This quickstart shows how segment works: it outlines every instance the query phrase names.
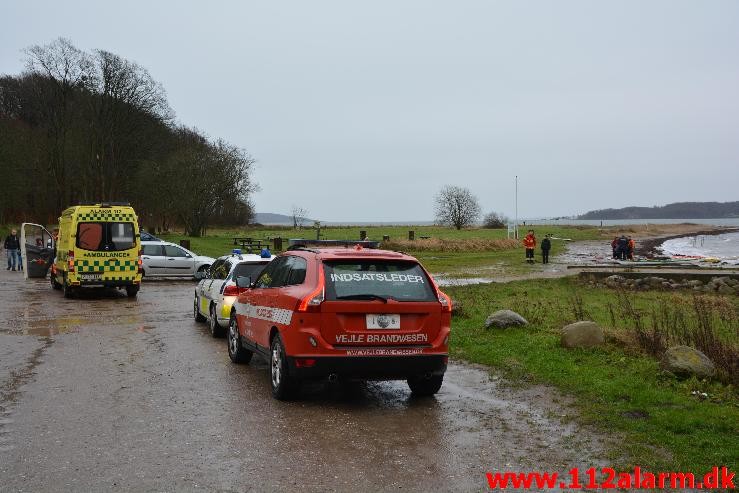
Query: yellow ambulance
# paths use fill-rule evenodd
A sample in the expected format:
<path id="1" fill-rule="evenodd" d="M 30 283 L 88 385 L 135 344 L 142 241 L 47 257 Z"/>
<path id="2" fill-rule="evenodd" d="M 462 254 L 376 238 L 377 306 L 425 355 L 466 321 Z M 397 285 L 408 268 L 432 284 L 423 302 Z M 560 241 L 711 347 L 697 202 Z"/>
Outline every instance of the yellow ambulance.
<path id="1" fill-rule="evenodd" d="M 128 203 L 118 203 L 112 202 L 73 206 L 63 211 L 59 221 L 59 234 L 55 245 L 56 251 L 56 258 L 52 267 L 51 282 L 54 289 L 62 289 L 65 297 L 73 297 L 80 289 L 88 287 L 114 287 L 126 290 L 128 297 L 135 297 L 139 290 L 142 278 L 142 266 L 141 247 L 138 220 L 134 210 Z"/>

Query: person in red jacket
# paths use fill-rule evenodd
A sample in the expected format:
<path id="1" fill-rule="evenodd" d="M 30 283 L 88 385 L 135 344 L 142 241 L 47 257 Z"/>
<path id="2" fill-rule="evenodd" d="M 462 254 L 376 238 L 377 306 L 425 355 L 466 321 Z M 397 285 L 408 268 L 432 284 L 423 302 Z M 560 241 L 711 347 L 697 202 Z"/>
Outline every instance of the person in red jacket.
<path id="1" fill-rule="evenodd" d="M 536 245 L 536 238 L 533 230 L 529 230 L 528 233 L 523 240 L 523 244 L 525 248 L 526 252 L 526 261 L 529 263 L 534 263 L 534 252 Z"/>

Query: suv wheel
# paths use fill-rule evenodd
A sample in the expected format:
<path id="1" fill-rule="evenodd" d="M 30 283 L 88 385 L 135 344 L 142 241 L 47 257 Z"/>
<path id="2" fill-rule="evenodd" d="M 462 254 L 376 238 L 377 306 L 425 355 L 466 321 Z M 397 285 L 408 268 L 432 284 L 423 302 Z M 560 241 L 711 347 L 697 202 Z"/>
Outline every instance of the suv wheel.
<path id="1" fill-rule="evenodd" d="M 239 334 L 235 314 L 232 314 L 230 318 L 228 332 L 228 353 L 230 358 L 233 363 L 241 364 L 242 363 L 248 363 L 251 359 L 253 355 L 253 352 L 243 347 Z"/>
<path id="2" fill-rule="evenodd" d="M 433 375 L 429 378 L 422 376 L 409 378 L 407 381 L 411 391 L 414 396 L 430 396 L 435 394 L 439 391 L 443 381 L 443 375 Z"/>
<path id="3" fill-rule="evenodd" d="M 196 322 L 203 322 L 207 319 L 202 315 L 200 313 L 198 307 L 198 302 L 197 295 L 194 300 L 193 310 L 194 318 Z"/>
<path id="4" fill-rule="evenodd" d="M 289 375 L 286 355 L 280 334 L 278 332 L 272 340 L 270 355 L 270 367 L 271 385 L 273 396 L 279 400 L 288 400 L 293 399 L 299 389 L 299 382 Z"/>
<path id="5" fill-rule="evenodd" d="M 219 338 L 224 335 L 224 331 L 222 327 L 218 324 L 216 311 L 215 310 L 215 305 L 211 305 L 209 311 L 209 326 L 211 334 L 213 338 Z"/>
<path id="6" fill-rule="evenodd" d="M 136 297 L 138 292 L 139 292 L 139 286 L 137 285 L 129 285 L 131 286 L 126 286 L 125 290 L 126 290 L 127 297 L 131 298 L 135 298 Z"/>

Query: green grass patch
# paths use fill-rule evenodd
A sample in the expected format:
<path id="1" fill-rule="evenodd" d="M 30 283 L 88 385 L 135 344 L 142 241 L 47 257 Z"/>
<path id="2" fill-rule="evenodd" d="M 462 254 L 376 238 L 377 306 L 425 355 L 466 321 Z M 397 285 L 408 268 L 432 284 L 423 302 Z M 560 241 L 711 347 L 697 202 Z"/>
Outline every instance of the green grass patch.
<path id="1" fill-rule="evenodd" d="M 575 398 L 581 420 L 623 437 L 619 443 L 608 444 L 614 455 L 612 459 L 622 466 L 641 466 L 700 472 L 716 465 L 726 465 L 736 469 L 739 452 L 739 398 L 733 386 L 716 382 L 699 381 L 695 379 L 680 381 L 661 372 L 657 359 L 640 350 L 629 327 L 614 321 L 611 314 L 615 296 L 613 291 L 580 284 L 577 280 L 568 278 L 448 288 L 448 293 L 463 303 L 463 315 L 453 319 L 452 354 L 456 357 L 497 368 L 515 384 L 540 383 L 552 384 Z M 583 313 L 606 329 L 608 343 L 597 349 L 566 350 L 560 346 L 559 331 L 564 325 L 580 319 Z M 654 307 L 665 303 L 690 304 L 693 295 L 655 292 L 631 293 L 633 305 L 646 314 Z M 529 320 L 531 326 L 505 330 L 484 328 L 485 318 L 494 311 L 507 308 L 516 311 Z M 718 329 L 722 340 L 733 347 L 737 345 L 736 327 L 730 327 L 739 309 L 738 300 L 710 297 L 724 300 L 733 312 L 732 318 Z M 695 391 L 708 393 L 707 400 L 691 393 Z"/>

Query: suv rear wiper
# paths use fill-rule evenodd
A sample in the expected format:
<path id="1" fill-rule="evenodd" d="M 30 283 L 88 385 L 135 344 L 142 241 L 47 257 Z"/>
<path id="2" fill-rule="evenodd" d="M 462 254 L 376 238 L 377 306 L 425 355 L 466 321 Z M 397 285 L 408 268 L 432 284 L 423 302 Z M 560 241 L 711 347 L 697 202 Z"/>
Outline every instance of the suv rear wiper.
<path id="1" fill-rule="evenodd" d="M 387 304 L 389 297 L 387 297 L 375 294 L 371 294 L 367 293 L 368 294 L 357 294 L 341 296 L 336 297 L 337 300 L 369 300 L 374 299 L 381 300 Z"/>

